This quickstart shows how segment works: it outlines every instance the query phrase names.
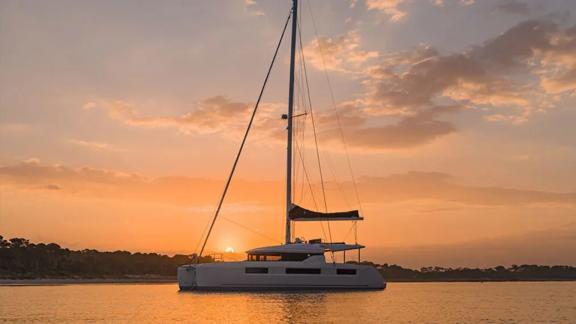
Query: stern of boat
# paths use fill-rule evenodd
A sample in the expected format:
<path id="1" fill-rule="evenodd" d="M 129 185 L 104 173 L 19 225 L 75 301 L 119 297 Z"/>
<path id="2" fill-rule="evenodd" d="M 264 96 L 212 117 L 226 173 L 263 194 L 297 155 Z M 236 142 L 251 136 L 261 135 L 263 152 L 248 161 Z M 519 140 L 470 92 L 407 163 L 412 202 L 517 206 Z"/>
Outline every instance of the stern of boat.
<path id="1" fill-rule="evenodd" d="M 177 276 L 180 291 L 192 290 L 196 289 L 197 285 L 196 276 L 196 265 L 188 264 L 190 265 L 183 265 L 178 267 Z"/>

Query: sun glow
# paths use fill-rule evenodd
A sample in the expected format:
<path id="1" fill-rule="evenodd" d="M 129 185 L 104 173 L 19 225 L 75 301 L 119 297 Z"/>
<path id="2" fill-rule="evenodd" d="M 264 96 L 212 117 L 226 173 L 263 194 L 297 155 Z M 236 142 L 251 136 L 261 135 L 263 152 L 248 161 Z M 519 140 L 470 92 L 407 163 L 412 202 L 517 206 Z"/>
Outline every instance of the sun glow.
<path id="1" fill-rule="evenodd" d="M 232 247 L 227 247 L 225 250 L 226 253 L 234 253 L 235 251 L 236 250 Z"/>

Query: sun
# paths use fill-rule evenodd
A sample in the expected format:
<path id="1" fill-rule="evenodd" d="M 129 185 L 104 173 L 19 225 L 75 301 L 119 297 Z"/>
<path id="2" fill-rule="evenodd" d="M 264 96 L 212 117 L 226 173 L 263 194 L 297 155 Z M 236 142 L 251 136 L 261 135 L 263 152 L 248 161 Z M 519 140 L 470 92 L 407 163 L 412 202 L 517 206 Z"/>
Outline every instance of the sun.
<path id="1" fill-rule="evenodd" d="M 226 253 L 234 253 L 235 251 L 236 250 L 232 247 L 227 247 L 225 250 Z"/>

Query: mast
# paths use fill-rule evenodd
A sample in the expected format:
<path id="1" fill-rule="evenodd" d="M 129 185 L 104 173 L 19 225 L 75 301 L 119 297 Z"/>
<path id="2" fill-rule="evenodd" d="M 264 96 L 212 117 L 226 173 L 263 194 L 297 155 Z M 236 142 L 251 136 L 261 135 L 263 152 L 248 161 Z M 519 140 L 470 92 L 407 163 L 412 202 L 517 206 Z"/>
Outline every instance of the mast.
<path id="1" fill-rule="evenodd" d="M 287 130 L 287 167 L 286 190 L 286 221 L 285 244 L 291 243 L 291 226 L 289 214 L 292 204 L 292 141 L 293 137 L 292 132 L 292 125 L 294 97 L 294 81 L 295 59 L 296 45 L 297 29 L 298 15 L 297 17 L 298 7 L 298 0 L 292 0 L 293 4 L 292 11 L 292 29 L 291 42 L 290 65 L 289 90 L 288 107 L 288 112 L 287 119 L 288 123 Z"/>

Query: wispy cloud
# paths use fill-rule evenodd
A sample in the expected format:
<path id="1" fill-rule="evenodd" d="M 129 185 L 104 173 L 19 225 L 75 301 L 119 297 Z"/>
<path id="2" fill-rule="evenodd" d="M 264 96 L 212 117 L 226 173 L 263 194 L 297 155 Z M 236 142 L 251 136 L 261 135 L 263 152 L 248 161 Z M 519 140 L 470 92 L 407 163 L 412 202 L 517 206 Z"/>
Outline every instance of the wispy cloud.
<path id="1" fill-rule="evenodd" d="M 521 2 L 517 0 L 503 0 L 494 7 L 493 12 L 498 12 L 510 14 L 528 15 L 532 12 L 528 4 Z"/>
<path id="2" fill-rule="evenodd" d="M 321 37 L 313 40 L 305 46 L 304 51 L 307 61 L 314 67 L 320 69 L 324 69 L 341 72 L 358 72 L 364 64 L 380 55 L 377 51 L 368 51 L 360 49 L 361 39 L 360 34 L 356 31 L 351 31 L 345 34 L 335 37 Z"/>
<path id="3" fill-rule="evenodd" d="M 431 244 L 407 247 L 387 247 L 382 249 L 376 248 L 368 252 L 377 260 L 381 259 L 385 262 L 401 264 L 412 267 L 420 267 L 432 264 L 451 267 L 492 267 L 500 265 L 509 266 L 515 264 L 543 264 L 552 265 L 576 263 L 576 256 L 573 252 L 576 248 L 576 224 L 572 223 L 542 230 L 528 232 L 523 234 L 491 236 L 452 244 Z"/>
<path id="4" fill-rule="evenodd" d="M 252 15 L 257 16 L 265 16 L 265 14 L 258 6 L 258 4 L 256 0 L 243 0 L 246 11 Z"/>
<path id="5" fill-rule="evenodd" d="M 448 121 L 438 120 L 440 116 L 453 113 L 459 111 L 461 108 L 457 106 L 438 106 L 415 114 L 403 117 L 394 122 L 368 123 L 368 116 L 362 117 L 352 125 L 349 125 L 345 122 L 340 122 L 346 133 L 346 141 L 348 145 L 359 148 L 376 150 L 387 149 L 404 149 L 417 147 L 430 143 L 439 138 L 456 132 L 456 127 Z M 337 142 L 340 141 L 340 132 L 336 125 L 321 133 L 323 139 Z"/>
<path id="6" fill-rule="evenodd" d="M 75 139 L 66 139 L 65 141 L 70 144 L 81 147 L 98 150 L 105 150 L 116 151 L 119 149 L 108 143 L 94 141 L 90 141 Z"/>
<path id="7" fill-rule="evenodd" d="M 386 14 L 391 22 L 398 22 L 402 20 L 406 17 L 407 13 L 405 10 L 401 9 L 401 7 L 405 0 L 366 0 L 365 2 L 367 10 L 377 10 Z"/>
<path id="8" fill-rule="evenodd" d="M 25 133 L 29 132 L 33 130 L 33 128 L 31 125 L 23 123 L 7 123 L 4 122 L 0 123 L 0 133 L 13 134 L 21 133 Z"/>
<path id="9" fill-rule="evenodd" d="M 488 187 L 459 184 L 457 180 L 449 174 L 434 172 L 410 172 L 401 174 L 396 174 L 386 177 L 374 177 L 362 179 L 362 196 L 366 199 L 374 201 L 378 200 L 383 201 L 394 201 L 427 199 L 456 202 L 469 205 L 488 206 L 547 204 L 559 204 L 576 206 L 576 193 L 561 193 L 498 187 Z"/>
<path id="10" fill-rule="evenodd" d="M 45 165 L 33 160 L 10 165 L 0 166 L 0 176 L 3 186 L 13 186 L 30 190 L 47 189 L 57 194 L 72 194 L 97 198 L 141 200 L 181 205 L 185 205 L 193 203 L 206 204 L 212 203 L 222 187 L 221 181 L 181 176 L 159 177 L 155 178 L 143 175 L 88 167 L 76 168 L 60 165 Z M 564 193 L 497 187 L 488 187 L 458 184 L 458 180 L 447 174 L 434 172 L 409 172 L 380 177 L 367 177 L 359 179 L 358 184 L 363 201 L 369 203 L 389 203 L 424 199 L 459 203 L 464 205 L 483 206 L 527 206 L 537 204 L 558 204 L 568 206 L 576 206 L 576 193 Z M 234 186 L 242 190 L 235 190 L 229 197 L 231 202 L 253 202 L 256 196 L 260 205 L 281 204 L 283 186 L 280 181 L 252 181 L 237 179 Z M 351 183 L 341 183 L 345 187 L 352 187 Z"/>
<path id="11" fill-rule="evenodd" d="M 135 104 L 119 100 L 115 101 L 105 100 L 86 103 L 83 108 L 90 110 L 97 109 L 103 109 L 111 119 L 118 120 L 130 126 L 150 128 L 175 128 L 186 134 L 204 134 L 224 131 L 235 135 L 245 128 L 253 105 L 249 103 L 232 101 L 222 96 L 214 96 L 196 103 L 184 114 L 173 116 L 146 116 L 142 114 Z M 271 103 L 261 103 L 259 118 L 255 124 L 255 130 L 262 132 L 273 131 L 276 125 L 279 126 L 280 118 L 271 118 L 271 114 L 277 111 L 280 105 Z"/>

